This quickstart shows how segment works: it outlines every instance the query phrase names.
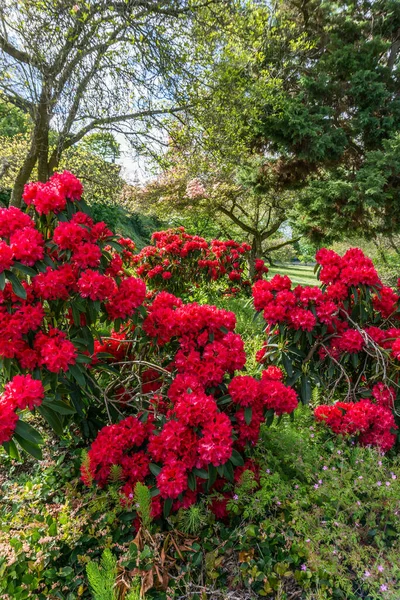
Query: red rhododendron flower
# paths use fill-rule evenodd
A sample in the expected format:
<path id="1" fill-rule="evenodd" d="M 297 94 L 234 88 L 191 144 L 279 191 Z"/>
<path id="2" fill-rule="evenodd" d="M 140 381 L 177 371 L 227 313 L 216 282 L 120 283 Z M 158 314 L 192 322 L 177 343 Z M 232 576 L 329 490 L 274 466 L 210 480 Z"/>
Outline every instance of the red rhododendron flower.
<path id="1" fill-rule="evenodd" d="M 60 222 L 55 229 L 53 235 L 53 242 L 58 245 L 61 250 L 78 250 L 82 243 L 88 239 L 89 231 L 79 224 L 72 222 Z"/>
<path id="2" fill-rule="evenodd" d="M 19 418 L 14 409 L 4 397 L 0 395 L 0 444 L 7 442 L 12 438 L 17 422 Z"/>
<path id="3" fill-rule="evenodd" d="M 12 206 L 8 208 L 0 208 L 0 237 L 8 239 L 15 231 L 29 227 L 34 228 L 35 225 L 31 217 L 19 209 Z"/>
<path id="4" fill-rule="evenodd" d="M 38 260 L 42 260 L 44 256 L 44 239 L 42 234 L 37 230 L 31 227 L 27 227 L 16 231 L 10 236 L 10 246 L 13 252 L 15 259 L 25 265 L 29 266 L 33 266 Z"/>
<path id="5" fill-rule="evenodd" d="M 6 270 L 10 269 L 13 263 L 14 253 L 10 246 L 9 246 L 4 242 L 0 240 L 0 273 Z"/>
<path id="6" fill-rule="evenodd" d="M 157 481 L 157 486 L 160 491 L 160 495 L 164 498 L 176 498 L 187 489 L 187 477 L 185 465 L 176 461 L 170 464 L 164 465 L 161 470 L 156 479 Z"/>
<path id="7" fill-rule="evenodd" d="M 233 443 L 232 436 L 232 426 L 228 416 L 223 413 L 218 413 L 206 423 L 203 428 L 203 436 L 199 442 L 199 455 L 204 465 L 210 463 L 216 466 L 223 465 L 232 456 L 232 447 Z"/>
<path id="8" fill-rule="evenodd" d="M 228 387 L 228 391 L 231 396 L 234 403 L 244 407 L 253 405 L 258 397 L 259 390 L 258 381 L 250 376 L 236 376 L 231 381 Z"/>
<path id="9" fill-rule="evenodd" d="M 4 392 L 2 397 L 4 401 L 8 402 L 10 406 L 23 410 L 27 408 L 32 411 L 35 406 L 39 406 L 42 402 L 44 398 L 44 390 L 42 382 L 34 379 L 29 375 L 17 375 L 5 385 Z"/>
<path id="10" fill-rule="evenodd" d="M 88 242 L 86 243 L 82 243 L 79 247 L 74 249 L 71 260 L 75 264 L 83 269 L 90 267 L 99 267 L 102 254 L 100 247 L 98 245 Z"/>
<path id="11" fill-rule="evenodd" d="M 36 335 L 34 343 L 34 349 L 39 353 L 39 364 L 46 367 L 49 371 L 57 373 L 61 370 L 68 371 L 70 365 L 74 365 L 76 362 L 77 351 L 72 342 L 66 339 L 66 334 L 58 329 L 51 329 L 47 335 L 40 332 Z"/>
<path id="12" fill-rule="evenodd" d="M 83 192 L 83 188 L 82 184 L 78 178 L 70 172 L 65 170 L 61 173 L 55 173 L 49 180 L 56 185 L 61 190 L 65 197 L 71 200 L 80 200 Z"/>
<path id="13" fill-rule="evenodd" d="M 89 270 L 82 272 L 77 284 L 80 295 L 85 298 L 89 298 L 94 301 L 103 301 L 112 297 L 117 290 L 117 286 L 114 280 L 96 271 L 87 269 Z"/>
<path id="14" fill-rule="evenodd" d="M 146 294 L 146 288 L 145 283 L 141 280 L 133 277 L 129 277 L 122 280 L 117 291 L 106 306 L 106 309 L 109 315 L 113 319 L 125 319 L 133 314 L 136 308 L 138 308 L 144 301 Z"/>

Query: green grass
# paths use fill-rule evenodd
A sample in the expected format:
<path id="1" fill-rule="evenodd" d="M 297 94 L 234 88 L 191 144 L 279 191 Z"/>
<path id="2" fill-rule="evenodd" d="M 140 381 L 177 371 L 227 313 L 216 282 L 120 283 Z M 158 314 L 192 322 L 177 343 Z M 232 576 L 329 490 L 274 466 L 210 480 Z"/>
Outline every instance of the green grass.
<path id="1" fill-rule="evenodd" d="M 273 275 L 277 274 L 284 275 L 288 275 L 292 281 L 294 285 L 302 285 L 311 286 L 318 285 L 319 283 L 316 276 L 314 272 L 314 267 L 312 266 L 301 265 L 289 263 L 285 263 L 273 267 L 269 267 L 268 279 L 272 278 Z"/>

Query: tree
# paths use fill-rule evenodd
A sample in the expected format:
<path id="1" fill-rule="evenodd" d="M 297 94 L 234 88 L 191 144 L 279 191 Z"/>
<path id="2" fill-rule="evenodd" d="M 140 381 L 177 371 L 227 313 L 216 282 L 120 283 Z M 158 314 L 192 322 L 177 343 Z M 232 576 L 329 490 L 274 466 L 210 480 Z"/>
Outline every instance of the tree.
<path id="1" fill-rule="evenodd" d="M 33 126 L 29 149 L 17 175 L 12 194 L 12 204 L 19 205 L 23 188 L 37 163 L 38 179 L 45 181 L 58 165 L 64 151 L 76 144 L 92 131 L 117 130 L 129 135 L 134 145 L 141 148 L 144 139 L 158 142 L 152 128 L 162 116 L 175 114 L 186 105 L 187 98 L 181 76 L 190 79 L 194 59 L 199 60 L 199 52 L 194 50 L 191 35 L 194 22 L 224 3 L 219 0 L 206 0 L 198 4 L 189 0 L 155 2 L 142 0 L 91 0 L 77 4 L 72 0 L 39 2 L 35 0 L 5 0 L 0 7 L 1 32 L 0 37 L 0 89 L 7 100 L 31 116 Z"/>
<path id="2" fill-rule="evenodd" d="M 336 1 L 306 0 L 299 4 L 296 0 L 279 0 L 273 22 L 265 34 L 262 65 L 269 77 L 274 77 L 274 94 L 268 94 L 254 131 L 254 145 L 268 157 L 280 156 L 277 173 L 283 187 L 299 186 L 297 209 L 302 216 L 297 223 L 298 228 L 318 242 L 338 239 L 346 233 L 368 236 L 386 235 L 400 230 L 400 165 L 399 161 L 400 91 L 399 63 L 400 49 L 400 3 L 392 0 L 368 0 Z"/>

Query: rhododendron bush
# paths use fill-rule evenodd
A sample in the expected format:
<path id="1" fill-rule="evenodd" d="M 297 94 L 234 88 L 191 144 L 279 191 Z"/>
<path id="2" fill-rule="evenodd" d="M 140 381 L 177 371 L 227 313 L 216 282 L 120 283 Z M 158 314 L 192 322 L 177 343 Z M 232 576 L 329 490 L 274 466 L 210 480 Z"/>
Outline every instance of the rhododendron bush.
<path id="1" fill-rule="evenodd" d="M 26 213 L 14 207 L 0 211 L 0 247 L 1 293 L 0 353 L 3 365 L 4 388 L 0 398 L 0 441 L 12 456 L 18 456 L 18 445 L 40 458 L 40 436 L 25 417 L 30 411 L 43 417 L 59 435 L 73 421 L 85 436 L 95 438 L 82 469 L 84 483 L 105 486 L 114 470 L 119 469 L 121 501 L 129 506 L 137 482 L 144 482 L 152 489 L 154 515 L 194 503 L 198 493 L 214 490 L 222 493 L 214 501 L 216 514 L 223 515 L 229 496 L 223 486 L 242 473 L 245 467 L 244 449 L 257 442 L 261 424 L 285 413 L 292 413 L 297 405 L 297 394 L 283 383 L 282 371 L 274 367 L 264 370 L 259 380 L 238 372 L 244 368 L 246 360 L 243 341 L 235 331 L 236 319 L 234 313 L 208 305 L 186 304 L 179 298 L 165 291 L 147 296 L 144 280 L 128 275 L 134 261 L 132 242 L 114 236 L 104 223 L 94 223 L 83 200 L 81 183 L 69 172 L 53 175 L 47 183 L 33 183 L 25 187 Z"/>
<path id="2" fill-rule="evenodd" d="M 236 242 L 232 240 L 223 241 L 215 240 L 208 242 L 202 237 L 188 234 L 183 227 L 156 232 L 152 236 L 153 245 L 145 247 L 133 259 L 136 266 L 136 271 L 151 287 L 178 293 L 190 291 L 190 286 L 198 287 L 202 283 L 218 281 L 224 284 L 226 293 L 236 294 L 242 291 L 247 292 L 251 291 L 251 283 L 249 274 L 248 255 L 251 248 L 249 244 Z M 257 259 L 254 266 L 254 280 L 261 279 L 268 270 L 263 260 Z"/>
<path id="3" fill-rule="evenodd" d="M 288 376 L 288 383 L 297 389 L 303 402 L 310 402 L 312 386 L 319 386 L 320 394 L 324 401 L 341 400 L 332 405 L 320 406 L 314 411 L 316 419 L 325 423 L 335 433 L 356 436 L 361 444 L 378 446 L 382 451 L 387 451 L 395 444 L 398 430 L 396 408 L 399 392 L 400 344 L 399 295 L 381 282 L 372 262 L 358 248 L 352 248 L 342 256 L 324 248 L 317 253 L 318 275 L 321 287 L 293 286 L 288 276 L 275 275 L 270 281 L 259 281 L 253 287 L 254 308 L 262 313 L 266 323 L 266 342 L 258 354 L 258 360 L 264 364 L 272 363 L 283 366 Z"/>
<path id="4" fill-rule="evenodd" d="M 92 406 L 101 399 L 101 375 L 108 366 L 107 359 L 93 361 L 92 355 L 100 347 L 108 358 L 109 347 L 104 348 L 97 330 L 100 321 L 108 332 L 132 317 L 145 298 L 146 291 L 144 281 L 129 275 L 126 269 L 132 258 L 132 242 L 114 236 L 104 223 L 94 223 L 82 198 L 82 185 L 70 172 L 53 175 L 47 183 L 32 183 L 25 186 L 24 199 L 27 206 L 26 213 L 14 207 L 0 210 L 0 352 L 4 390 L 0 397 L 0 441 L 13 456 L 18 455 L 14 439 L 27 451 L 40 458 L 40 434 L 22 418 L 23 411 L 36 410 L 60 434 L 72 414 L 86 434 L 98 430 L 98 416 Z"/>

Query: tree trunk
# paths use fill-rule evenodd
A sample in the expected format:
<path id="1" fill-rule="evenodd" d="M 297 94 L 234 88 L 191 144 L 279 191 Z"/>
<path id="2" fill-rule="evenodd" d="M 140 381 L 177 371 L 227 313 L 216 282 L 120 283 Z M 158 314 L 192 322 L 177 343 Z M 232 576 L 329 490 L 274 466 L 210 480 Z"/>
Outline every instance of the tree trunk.
<path id="1" fill-rule="evenodd" d="M 255 263 L 256 259 L 262 258 L 262 240 L 260 235 L 254 235 L 253 238 L 252 245 L 248 260 L 249 266 L 249 274 L 251 279 L 253 279 L 255 275 Z"/>
<path id="2" fill-rule="evenodd" d="M 36 125 L 35 127 L 36 143 L 38 151 L 38 177 L 39 181 L 45 182 L 50 178 L 49 167 L 49 135 L 50 129 L 49 98 L 50 95 L 47 83 L 44 81 L 38 108 Z"/>
<path id="3" fill-rule="evenodd" d="M 37 149 L 36 145 L 35 138 L 33 137 L 30 148 L 21 167 L 18 172 L 15 180 L 14 185 L 11 196 L 10 202 L 10 206 L 21 207 L 22 201 L 22 197 L 24 186 L 27 182 L 31 174 L 36 162 L 37 158 Z"/>
<path id="4" fill-rule="evenodd" d="M 11 196 L 10 205 L 20 207 L 22 203 L 22 195 L 24 187 L 28 180 L 37 161 L 38 161 L 38 179 L 44 182 L 48 180 L 49 176 L 49 167 L 48 158 L 49 144 L 50 118 L 48 100 L 48 89 L 44 83 L 39 101 L 39 105 L 35 117 L 35 126 L 32 135 L 31 146 L 19 171 L 16 178 Z"/>

